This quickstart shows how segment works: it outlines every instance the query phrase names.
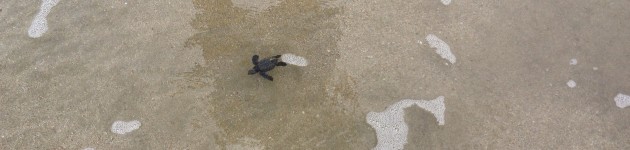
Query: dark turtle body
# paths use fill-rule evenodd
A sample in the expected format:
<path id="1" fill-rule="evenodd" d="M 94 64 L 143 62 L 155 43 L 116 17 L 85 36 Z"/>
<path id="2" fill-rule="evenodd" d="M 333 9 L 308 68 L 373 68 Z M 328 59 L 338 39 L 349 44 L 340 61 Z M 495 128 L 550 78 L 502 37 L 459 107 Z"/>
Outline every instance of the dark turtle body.
<path id="1" fill-rule="evenodd" d="M 254 55 L 252 58 L 252 62 L 255 66 L 250 70 L 248 72 L 249 76 L 250 75 L 258 73 L 263 77 L 271 81 L 273 81 L 273 77 L 267 74 L 266 72 L 270 71 L 276 67 L 277 66 L 286 66 L 287 64 L 283 62 L 282 62 L 278 59 L 282 56 L 281 55 L 277 55 L 272 57 L 265 58 L 260 60 L 258 55 Z"/>

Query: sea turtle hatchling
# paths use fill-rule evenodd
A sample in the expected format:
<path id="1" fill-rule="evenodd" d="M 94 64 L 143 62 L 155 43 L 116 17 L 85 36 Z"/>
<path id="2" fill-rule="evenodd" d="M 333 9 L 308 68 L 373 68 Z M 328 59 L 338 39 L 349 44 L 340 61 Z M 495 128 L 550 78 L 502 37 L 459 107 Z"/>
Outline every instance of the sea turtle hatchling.
<path id="1" fill-rule="evenodd" d="M 252 62 L 255 66 L 250 70 L 248 72 L 249 76 L 250 75 L 258 73 L 263 77 L 271 81 L 273 81 L 273 77 L 265 73 L 273 69 L 277 66 L 287 66 L 286 62 L 282 62 L 278 59 L 282 56 L 281 55 L 277 55 L 272 57 L 265 58 L 261 60 L 259 60 L 259 56 L 255 54 L 252 58 Z"/>

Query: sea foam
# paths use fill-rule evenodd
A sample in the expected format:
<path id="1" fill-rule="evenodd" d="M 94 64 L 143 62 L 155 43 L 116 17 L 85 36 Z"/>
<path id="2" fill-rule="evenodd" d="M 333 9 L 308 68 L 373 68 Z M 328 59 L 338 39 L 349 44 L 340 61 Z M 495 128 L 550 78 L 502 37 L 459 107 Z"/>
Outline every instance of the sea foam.
<path id="1" fill-rule="evenodd" d="M 47 17 L 51 10 L 60 0 L 42 0 L 42 4 L 40 5 L 40 9 L 39 11 L 33 20 L 28 30 L 28 33 L 29 37 L 33 38 L 37 38 L 42 36 L 48 30 L 48 26 L 46 17 Z"/>
<path id="2" fill-rule="evenodd" d="M 293 54 L 287 53 L 289 54 L 283 54 L 281 57 L 281 61 L 286 63 L 298 66 L 306 66 L 308 65 L 308 61 L 304 58 Z"/>
<path id="3" fill-rule="evenodd" d="M 127 122 L 123 121 L 115 121 L 112 125 L 111 130 L 113 133 L 120 134 L 125 134 L 133 131 L 137 129 L 141 126 L 141 123 L 139 121 L 135 120 Z"/>
<path id="4" fill-rule="evenodd" d="M 630 106 L 630 96 L 623 94 L 619 93 L 614 99 L 614 100 L 616 104 L 619 108 L 624 108 Z"/>
<path id="5" fill-rule="evenodd" d="M 452 64 L 453 64 L 456 62 L 456 58 L 454 54 L 452 53 L 450 48 L 448 44 L 436 36 L 432 34 L 428 34 L 426 38 L 431 48 L 436 48 L 436 53 L 440 55 L 443 58 L 447 60 Z"/>
<path id="6" fill-rule="evenodd" d="M 378 143 L 374 149 L 380 150 L 395 149 L 403 149 L 405 144 L 407 143 L 408 128 L 406 123 L 404 120 L 404 109 L 408 107 L 416 105 L 432 113 L 436 118 L 439 125 L 444 125 L 445 121 L 444 114 L 445 110 L 444 97 L 440 96 L 435 99 L 430 101 L 422 100 L 414 100 L 408 99 L 402 100 L 392 105 L 388 106 L 386 110 L 382 112 L 369 112 L 366 117 L 367 123 L 373 127 L 376 131 Z"/>

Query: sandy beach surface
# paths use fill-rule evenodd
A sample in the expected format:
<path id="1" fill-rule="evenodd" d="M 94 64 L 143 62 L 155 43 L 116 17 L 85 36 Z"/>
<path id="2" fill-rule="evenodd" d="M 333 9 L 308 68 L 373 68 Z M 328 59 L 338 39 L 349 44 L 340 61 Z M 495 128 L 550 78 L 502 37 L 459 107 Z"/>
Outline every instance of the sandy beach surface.
<path id="1" fill-rule="evenodd" d="M 576 1 L 489 0 L 467 1 L 451 0 L 291 0 L 204 0 L 176 1 L 156 0 L 117 1 L 47 0 L 38 1 L 4 0 L 0 2 L 0 149 L 302 149 L 541 149 L 630 149 L 630 107 L 630 83 L 630 1 Z M 253 66 L 251 57 L 256 54 L 265 57 L 290 53 L 306 60 L 309 64 L 281 66 L 267 73 L 275 78 L 273 82 L 256 75 L 246 75 Z M 380 114 L 379 119 L 367 114 Z"/>

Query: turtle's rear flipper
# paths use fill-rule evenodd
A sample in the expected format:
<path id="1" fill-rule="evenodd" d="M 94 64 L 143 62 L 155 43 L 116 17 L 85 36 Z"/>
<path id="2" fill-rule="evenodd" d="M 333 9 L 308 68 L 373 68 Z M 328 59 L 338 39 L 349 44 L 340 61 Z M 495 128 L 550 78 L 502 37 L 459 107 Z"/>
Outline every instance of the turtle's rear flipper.
<path id="1" fill-rule="evenodd" d="M 258 55 L 254 55 L 252 58 L 252 63 L 255 65 L 259 64 L 258 63 L 259 56 Z"/>
<path id="2" fill-rule="evenodd" d="M 286 66 L 288 65 L 284 62 L 279 62 L 275 64 L 278 66 Z"/>
<path id="3" fill-rule="evenodd" d="M 264 72 L 260 72 L 259 74 L 263 77 L 271 81 L 273 81 L 273 77 L 271 76 L 270 76 Z"/>

